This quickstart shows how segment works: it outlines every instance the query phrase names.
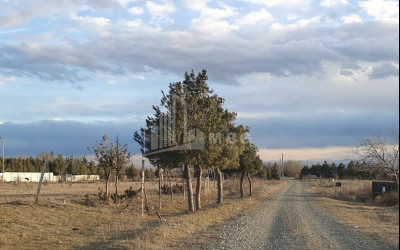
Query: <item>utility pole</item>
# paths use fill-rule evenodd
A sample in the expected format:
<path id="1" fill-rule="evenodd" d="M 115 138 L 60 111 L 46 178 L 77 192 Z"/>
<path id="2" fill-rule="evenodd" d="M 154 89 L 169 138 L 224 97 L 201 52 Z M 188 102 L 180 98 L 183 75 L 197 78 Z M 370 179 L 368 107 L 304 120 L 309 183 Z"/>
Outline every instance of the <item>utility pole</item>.
<path id="1" fill-rule="evenodd" d="M 4 178 L 5 168 L 5 162 L 4 164 L 5 159 L 4 156 L 5 158 L 4 153 L 4 140 L 0 135 L 0 139 L 2 140 L 2 170 L 3 176 Z"/>
<path id="2" fill-rule="evenodd" d="M 284 157 L 282 153 L 282 157 L 281 160 L 282 160 L 281 164 L 281 168 L 282 172 L 281 170 L 282 179 L 283 181 L 284 173 L 284 162 L 283 158 L 284 160 L 283 156 Z"/>

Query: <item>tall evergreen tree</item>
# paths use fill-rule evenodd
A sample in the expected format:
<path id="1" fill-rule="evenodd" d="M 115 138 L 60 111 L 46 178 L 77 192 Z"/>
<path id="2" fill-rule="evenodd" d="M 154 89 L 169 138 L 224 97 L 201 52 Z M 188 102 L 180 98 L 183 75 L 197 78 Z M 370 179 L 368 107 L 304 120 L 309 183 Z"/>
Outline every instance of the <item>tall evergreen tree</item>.
<path id="1" fill-rule="evenodd" d="M 183 82 L 170 83 L 168 93 L 164 93 L 159 106 L 153 106 L 154 116 L 146 118 L 146 127 L 135 132 L 134 138 L 142 147 L 142 152 L 150 161 L 154 165 L 158 165 L 164 169 L 179 168 L 183 166 L 188 190 L 188 206 L 190 211 L 194 211 L 190 169 L 192 165 L 196 173 L 197 184 L 196 189 L 196 209 L 202 209 L 200 200 L 202 171 L 207 166 L 214 166 L 221 177 L 221 169 L 232 167 L 238 167 L 238 157 L 241 151 L 237 151 L 238 142 L 227 144 L 225 142 L 229 132 L 233 133 L 239 129 L 232 124 L 237 114 L 229 112 L 223 108 L 224 99 L 217 96 L 207 84 L 208 77 L 207 72 L 204 70 L 196 75 L 193 71 L 185 73 Z M 236 159 L 237 165 L 233 164 Z"/>

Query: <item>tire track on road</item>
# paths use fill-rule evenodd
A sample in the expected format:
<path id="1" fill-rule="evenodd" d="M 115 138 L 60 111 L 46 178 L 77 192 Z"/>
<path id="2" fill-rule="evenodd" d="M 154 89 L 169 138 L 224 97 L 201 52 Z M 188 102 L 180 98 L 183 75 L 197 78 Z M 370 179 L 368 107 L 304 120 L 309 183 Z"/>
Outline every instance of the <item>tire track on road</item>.
<path id="1" fill-rule="evenodd" d="M 292 180 L 287 180 L 289 183 L 284 189 L 274 196 L 263 201 L 249 214 L 235 218 L 224 225 L 220 235 L 221 240 L 211 244 L 206 248 L 211 249 L 391 249 L 382 242 L 367 237 L 347 225 L 342 224 L 336 221 L 334 217 L 321 208 L 315 196 L 310 195 L 306 193 L 305 185 L 302 181 Z"/>

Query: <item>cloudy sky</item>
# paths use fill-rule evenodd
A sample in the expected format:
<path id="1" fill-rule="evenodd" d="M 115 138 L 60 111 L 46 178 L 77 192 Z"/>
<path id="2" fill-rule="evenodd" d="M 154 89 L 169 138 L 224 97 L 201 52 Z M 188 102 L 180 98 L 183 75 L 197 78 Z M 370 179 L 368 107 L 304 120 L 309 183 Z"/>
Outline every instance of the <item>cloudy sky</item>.
<path id="1" fill-rule="evenodd" d="M 347 158 L 347 149 L 356 144 L 357 138 L 376 133 L 384 134 L 399 124 L 399 1 L 383 0 L 353 1 L 347 0 L 292 0 L 182 1 L 162 0 L 147 1 L 135 0 L 59 0 L 55 1 L 43 0 L 20 1 L 16 0 L 0 0 L 0 135 L 4 138 L 7 156 L 35 156 L 42 152 L 53 151 L 57 154 L 78 156 L 88 154 L 87 147 L 99 141 L 104 134 L 128 143 L 133 154 L 140 150 L 132 139 L 133 132 L 143 125 L 145 118 L 152 113 L 151 106 L 160 102 L 161 90 L 166 90 L 170 82 L 182 81 L 185 71 L 207 69 L 209 76 L 209 83 L 219 96 L 225 98 L 226 108 L 239 114 L 237 122 L 251 127 L 250 139 L 257 145 L 264 160 L 278 160 L 282 152 L 288 160 L 338 160 Z"/>

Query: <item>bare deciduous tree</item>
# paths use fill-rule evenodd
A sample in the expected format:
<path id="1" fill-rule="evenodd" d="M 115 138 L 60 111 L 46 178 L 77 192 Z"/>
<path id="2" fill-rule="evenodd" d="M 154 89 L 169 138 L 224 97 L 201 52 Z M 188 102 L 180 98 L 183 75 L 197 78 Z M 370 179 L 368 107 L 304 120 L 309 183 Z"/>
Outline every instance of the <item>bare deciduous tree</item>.
<path id="1" fill-rule="evenodd" d="M 360 139 L 359 144 L 354 148 L 353 152 L 358 156 L 360 161 L 364 161 L 371 164 L 373 166 L 382 170 L 382 172 L 388 175 L 394 179 L 396 183 L 398 190 L 399 186 L 399 181 L 398 177 L 399 173 L 399 132 L 400 131 L 396 130 L 392 132 L 390 137 L 383 137 L 380 135 L 376 135 L 367 137 Z"/>
<path id="2" fill-rule="evenodd" d="M 106 182 L 106 191 L 105 196 L 108 197 L 110 193 L 109 192 L 109 184 L 111 180 L 111 175 L 113 170 L 116 170 L 116 183 L 115 181 L 116 195 L 118 192 L 117 186 L 118 184 L 118 176 L 122 168 L 128 161 L 130 157 L 130 153 L 129 153 L 127 148 L 127 144 L 121 145 L 118 138 L 118 136 L 114 144 L 106 135 L 104 135 L 101 142 L 93 146 L 88 147 L 88 150 L 93 153 L 95 153 L 96 158 L 100 165 L 104 170 Z"/>
<path id="3" fill-rule="evenodd" d="M 284 164 L 284 174 L 285 176 L 298 178 L 301 172 L 301 170 L 303 167 L 303 166 L 300 161 L 290 160 L 286 160 Z"/>

